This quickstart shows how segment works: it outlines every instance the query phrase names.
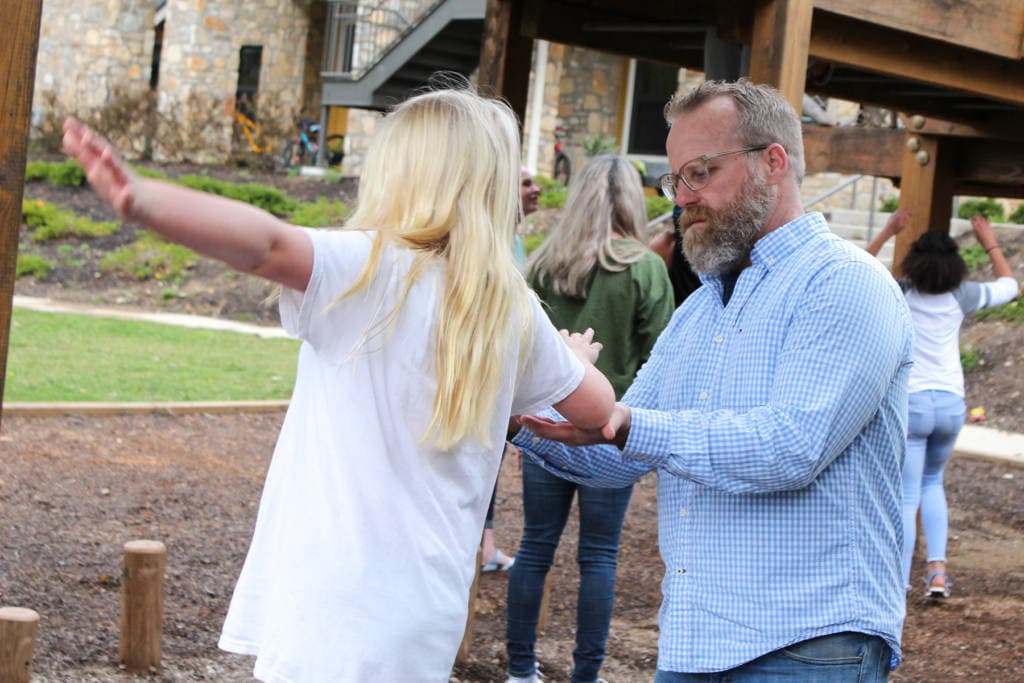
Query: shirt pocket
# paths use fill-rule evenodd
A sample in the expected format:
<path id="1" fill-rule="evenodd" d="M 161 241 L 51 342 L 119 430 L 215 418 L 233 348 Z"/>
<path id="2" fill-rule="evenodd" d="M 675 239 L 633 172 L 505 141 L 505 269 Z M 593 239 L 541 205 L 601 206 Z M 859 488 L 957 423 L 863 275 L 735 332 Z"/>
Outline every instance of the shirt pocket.
<path id="1" fill-rule="evenodd" d="M 735 329 L 724 367 L 722 394 L 723 407 L 735 410 L 749 409 L 768 402 L 778 362 L 787 331 L 786 321 L 779 319 L 761 319 L 743 322 Z"/>

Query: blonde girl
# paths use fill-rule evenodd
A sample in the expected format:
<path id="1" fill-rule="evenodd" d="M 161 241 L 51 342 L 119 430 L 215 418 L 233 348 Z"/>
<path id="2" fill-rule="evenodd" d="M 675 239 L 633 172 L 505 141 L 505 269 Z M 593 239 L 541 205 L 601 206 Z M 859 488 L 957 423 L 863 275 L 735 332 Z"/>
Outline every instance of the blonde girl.
<path id="1" fill-rule="evenodd" d="M 107 143 L 73 119 L 65 124 L 65 146 L 82 164 L 94 189 L 123 217 L 240 270 L 282 284 L 280 310 L 283 327 L 302 341 L 294 391 L 268 473 L 250 548 L 218 643 L 224 650 L 256 656 L 254 675 L 262 681 L 447 681 L 465 625 L 476 551 L 510 416 L 551 405 L 585 429 L 606 424 L 615 398 L 609 383 L 592 365 L 597 350 L 587 335 L 558 335 L 526 288 L 512 257 L 513 230 L 518 218 L 519 144 L 516 122 L 507 105 L 461 89 L 425 93 L 401 104 L 383 121 L 369 151 L 360 181 L 358 208 L 342 231 L 297 228 L 253 207 L 133 175 Z"/>

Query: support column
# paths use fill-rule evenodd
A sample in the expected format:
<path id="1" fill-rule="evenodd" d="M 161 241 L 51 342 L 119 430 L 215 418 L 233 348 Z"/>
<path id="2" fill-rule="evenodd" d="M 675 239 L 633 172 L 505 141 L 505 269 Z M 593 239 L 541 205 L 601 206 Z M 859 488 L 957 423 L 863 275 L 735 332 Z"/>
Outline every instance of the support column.
<path id="1" fill-rule="evenodd" d="M 756 0 L 749 72 L 752 81 L 771 85 L 779 89 L 797 112 L 801 112 L 808 58 L 813 8 L 812 0 Z"/>
<path id="2" fill-rule="evenodd" d="M 4 0 L 3 10 L 0 14 L 0 33 L 5 37 L 0 42 L 0 91 L 0 195 L 0 421 L 2 412 L 13 298 L 24 177 L 42 4 L 42 0 Z"/>
<path id="3" fill-rule="evenodd" d="M 521 0 L 487 0 L 479 68 L 478 82 L 484 93 L 490 92 L 507 100 L 519 119 L 521 125 L 525 118 L 532 57 L 533 39 L 521 34 L 525 2 Z"/>
<path id="4" fill-rule="evenodd" d="M 900 207 L 910 209 L 912 213 L 910 225 L 897 235 L 893 258 L 893 274 L 902 275 L 899 266 L 914 241 L 927 230 L 939 230 L 948 233 L 952 214 L 953 185 L 954 181 L 952 139 L 909 132 L 905 135 L 900 188 Z"/>

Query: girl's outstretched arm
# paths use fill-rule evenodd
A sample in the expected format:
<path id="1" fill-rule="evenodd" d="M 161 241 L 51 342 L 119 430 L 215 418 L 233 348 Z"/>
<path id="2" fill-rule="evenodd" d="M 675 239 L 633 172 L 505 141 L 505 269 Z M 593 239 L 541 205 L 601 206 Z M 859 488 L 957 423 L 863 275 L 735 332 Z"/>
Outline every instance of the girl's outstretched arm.
<path id="1" fill-rule="evenodd" d="M 607 379 L 593 364 L 597 360 L 602 344 L 593 341 L 594 330 L 588 328 L 585 332 L 569 334 L 565 329 L 560 331 L 567 345 L 584 365 L 584 376 L 579 386 L 563 400 L 554 406 L 556 410 L 578 428 L 588 430 L 599 430 L 607 425 L 615 407 L 615 397 L 614 390 Z"/>
<path id="2" fill-rule="evenodd" d="M 237 270 L 259 276 L 303 292 L 310 278 L 313 262 L 312 244 L 304 231 L 250 205 L 156 180 L 137 177 L 124 163 L 109 142 L 73 118 L 68 118 L 64 125 L 64 147 L 81 164 L 91 185 L 100 197 L 109 203 L 123 220 L 142 224 L 169 240 L 186 246 L 206 256 L 220 260 Z"/>

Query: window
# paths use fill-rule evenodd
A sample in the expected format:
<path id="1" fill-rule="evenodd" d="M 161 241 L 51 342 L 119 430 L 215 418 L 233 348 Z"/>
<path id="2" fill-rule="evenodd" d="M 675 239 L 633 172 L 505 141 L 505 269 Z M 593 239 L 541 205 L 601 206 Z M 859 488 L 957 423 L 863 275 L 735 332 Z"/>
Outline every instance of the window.
<path id="1" fill-rule="evenodd" d="M 667 127 L 664 117 L 664 108 L 669 99 L 678 89 L 679 67 L 637 60 L 635 70 L 630 116 L 627 154 L 664 156 Z"/>
<path id="2" fill-rule="evenodd" d="M 254 112 L 259 85 L 262 51 L 262 46 L 250 46 L 241 47 L 236 95 L 237 108 L 243 113 L 251 118 Z"/>

